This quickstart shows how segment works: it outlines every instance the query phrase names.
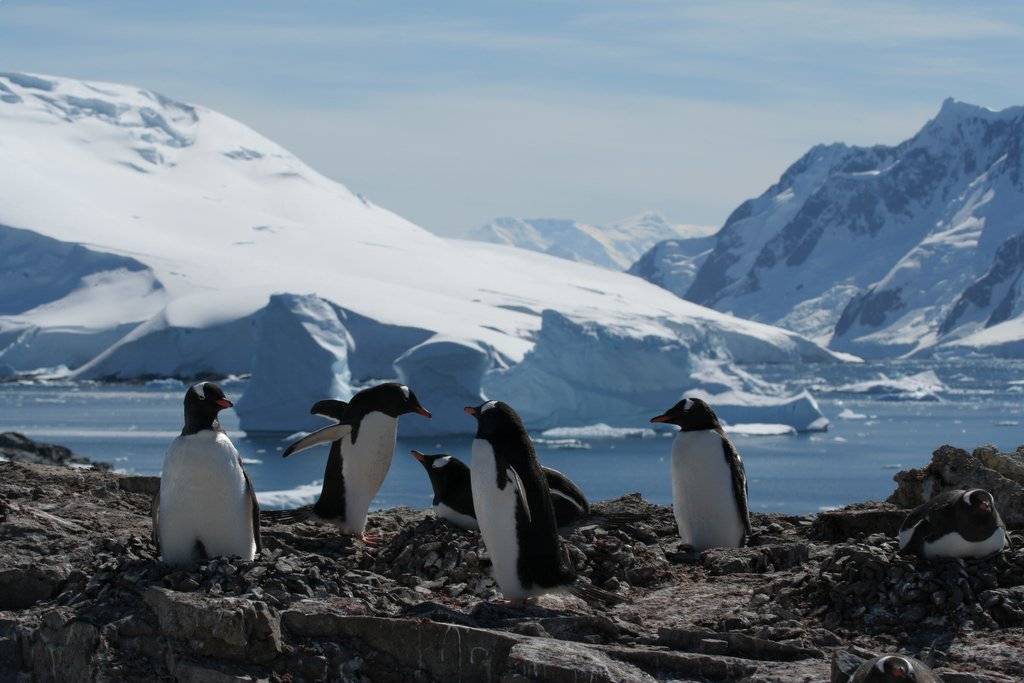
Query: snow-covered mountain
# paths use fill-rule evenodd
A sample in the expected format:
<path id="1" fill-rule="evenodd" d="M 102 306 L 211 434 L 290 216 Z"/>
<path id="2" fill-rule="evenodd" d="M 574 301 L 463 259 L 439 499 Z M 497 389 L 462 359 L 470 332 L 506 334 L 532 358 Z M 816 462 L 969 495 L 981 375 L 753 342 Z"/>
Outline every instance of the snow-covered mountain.
<path id="1" fill-rule="evenodd" d="M 954 348 L 1002 337 L 981 333 L 1020 315 L 1024 307 L 1019 291 L 1019 274 L 1024 261 L 1024 182 L 1021 172 L 1024 137 L 1024 108 L 1016 107 L 997 112 L 948 99 L 937 115 L 912 138 L 896 146 L 852 147 L 841 144 L 815 146 L 760 197 L 743 202 L 726 221 L 711 252 L 688 288 L 667 286 L 689 300 L 740 316 L 784 326 L 861 356 L 889 356 L 929 352 L 943 346 Z"/>
<path id="2" fill-rule="evenodd" d="M 687 291 L 695 278 L 698 271 L 715 247 L 716 235 L 712 233 L 707 235 L 664 240 L 655 244 L 626 271 L 682 296 Z"/>
<path id="3" fill-rule="evenodd" d="M 322 396 L 347 397 L 363 383 L 396 377 L 412 385 L 436 419 L 404 421 L 404 431 L 462 432 L 474 428 L 460 408 L 488 397 L 514 397 L 539 427 L 596 422 L 627 424 L 663 408 L 685 389 L 768 391 L 733 362 L 833 361 L 837 357 L 797 334 L 742 320 L 682 300 L 640 278 L 510 247 L 437 237 L 314 171 L 281 147 L 222 114 L 131 86 L 5 73 L 0 80 L 0 365 L 21 371 L 65 364 L 76 378 L 186 377 L 253 373 L 237 409 L 245 430 L 291 430 L 313 426 L 307 407 Z M 795 402 L 803 422 L 815 417 L 806 400 Z"/>
<path id="4" fill-rule="evenodd" d="M 499 218 L 468 233 L 468 239 L 519 247 L 571 260 L 619 270 L 627 269 L 647 250 L 664 239 L 704 237 L 714 232 L 714 227 L 670 224 L 661 214 L 646 212 L 605 226 L 599 226 L 568 219 L 534 218 L 530 219 L 507 217 Z"/>

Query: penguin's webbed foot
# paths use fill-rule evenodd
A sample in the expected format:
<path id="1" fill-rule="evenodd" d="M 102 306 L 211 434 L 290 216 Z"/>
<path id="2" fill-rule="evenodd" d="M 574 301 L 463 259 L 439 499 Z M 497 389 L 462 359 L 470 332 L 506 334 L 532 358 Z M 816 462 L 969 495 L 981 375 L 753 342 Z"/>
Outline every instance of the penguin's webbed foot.
<path id="1" fill-rule="evenodd" d="M 383 540 L 381 536 L 375 533 L 366 533 L 364 532 L 361 536 L 361 540 L 367 545 L 373 547 L 379 546 Z"/>

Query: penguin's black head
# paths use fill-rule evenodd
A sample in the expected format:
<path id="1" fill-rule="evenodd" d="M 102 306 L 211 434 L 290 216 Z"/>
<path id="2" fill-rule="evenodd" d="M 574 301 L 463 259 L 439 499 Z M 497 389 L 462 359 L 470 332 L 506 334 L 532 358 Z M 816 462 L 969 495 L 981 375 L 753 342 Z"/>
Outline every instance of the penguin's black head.
<path id="1" fill-rule="evenodd" d="M 410 452 L 416 460 L 420 462 L 429 473 L 446 468 L 452 464 L 452 456 L 443 453 L 435 454 L 425 454 L 415 449 Z"/>
<path id="2" fill-rule="evenodd" d="M 915 669 L 911 661 L 907 658 L 900 656 L 891 655 L 887 656 L 879 657 L 874 664 L 874 670 L 881 674 L 881 678 L 876 676 L 873 680 L 910 682 L 916 680 Z"/>
<path id="3" fill-rule="evenodd" d="M 700 398 L 685 398 L 661 415 L 651 418 L 651 423 L 664 423 L 677 425 L 684 431 L 697 431 L 715 429 L 721 429 L 721 423 L 709 405 Z"/>
<path id="4" fill-rule="evenodd" d="M 350 405 L 357 408 L 361 414 L 377 411 L 396 418 L 409 413 L 417 413 L 428 418 L 432 417 L 431 413 L 421 405 L 415 394 L 406 386 L 398 383 L 390 382 L 377 385 L 360 391 L 352 398 Z"/>
<path id="5" fill-rule="evenodd" d="M 501 401 L 488 401 L 476 407 L 468 406 L 464 408 L 466 413 L 475 417 L 478 423 L 477 438 L 486 438 L 507 434 L 512 435 L 526 434 L 526 430 L 518 414 L 507 404 Z"/>
<path id="6" fill-rule="evenodd" d="M 227 399 L 222 389 L 216 384 L 212 382 L 201 382 L 191 386 L 186 392 L 184 400 L 185 426 L 185 433 L 194 433 L 199 430 L 211 428 L 221 410 L 232 407 L 233 403 Z"/>
<path id="7" fill-rule="evenodd" d="M 988 491 L 981 489 L 974 489 L 966 492 L 961 499 L 961 503 L 966 506 L 972 515 L 984 516 L 991 515 L 995 509 L 994 497 Z"/>

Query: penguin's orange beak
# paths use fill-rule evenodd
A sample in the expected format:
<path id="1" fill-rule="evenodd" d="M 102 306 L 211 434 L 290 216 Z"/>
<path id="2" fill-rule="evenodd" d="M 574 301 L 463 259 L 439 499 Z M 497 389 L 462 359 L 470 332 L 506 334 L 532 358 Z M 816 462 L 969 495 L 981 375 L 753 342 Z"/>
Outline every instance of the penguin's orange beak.
<path id="1" fill-rule="evenodd" d="M 664 415 L 659 415 L 651 418 L 650 421 L 652 423 L 671 423 L 672 417 L 666 414 L 662 414 Z"/>
<path id="2" fill-rule="evenodd" d="M 478 413 L 478 409 L 475 407 L 470 406 L 466 406 L 463 411 L 472 416 L 476 416 Z"/>
<path id="3" fill-rule="evenodd" d="M 432 418 L 432 414 L 426 409 L 421 405 L 417 404 L 415 408 L 415 412 L 427 418 Z"/>
<path id="4" fill-rule="evenodd" d="M 233 407 L 233 403 L 229 400 L 225 398 L 216 399 L 215 403 L 220 409 L 225 409 Z"/>
<path id="5" fill-rule="evenodd" d="M 419 462 L 424 463 L 425 461 L 425 455 L 421 452 L 414 449 L 411 453 Z"/>

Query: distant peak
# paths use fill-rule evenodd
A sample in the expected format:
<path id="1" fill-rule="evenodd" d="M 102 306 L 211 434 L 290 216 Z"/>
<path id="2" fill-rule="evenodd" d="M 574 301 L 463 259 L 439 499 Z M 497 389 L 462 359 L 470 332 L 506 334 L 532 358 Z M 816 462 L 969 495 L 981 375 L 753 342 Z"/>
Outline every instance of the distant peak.
<path id="1" fill-rule="evenodd" d="M 1024 107 L 1015 106 L 1000 110 L 994 110 L 986 107 L 957 100 L 952 97 L 947 97 L 942 103 L 939 111 L 932 122 L 941 124 L 941 123 L 958 121 L 967 118 L 980 118 L 988 120 L 1013 117 L 1024 113 Z"/>

